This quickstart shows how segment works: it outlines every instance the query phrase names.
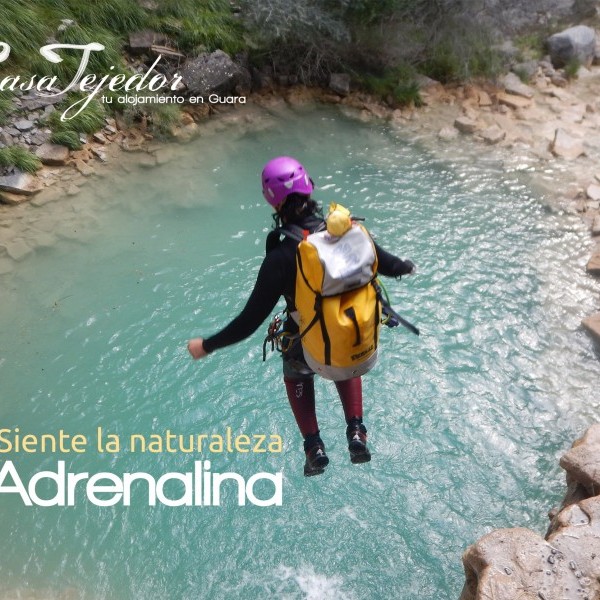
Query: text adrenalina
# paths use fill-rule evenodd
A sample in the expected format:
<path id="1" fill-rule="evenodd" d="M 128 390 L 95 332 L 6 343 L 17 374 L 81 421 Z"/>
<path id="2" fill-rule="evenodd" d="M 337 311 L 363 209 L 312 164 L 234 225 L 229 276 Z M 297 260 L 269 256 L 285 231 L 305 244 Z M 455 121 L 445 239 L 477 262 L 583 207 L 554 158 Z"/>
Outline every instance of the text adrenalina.
<path id="1" fill-rule="evenodd" d="M 71 44 L 49 44 L 40 48 L 39 52 L 48 61 L 57 64 L 63 60 L 55 50 L 59 49 L 82 50 L 82 56 L 76 73 L 67 86 L 62 89 L 57 89 L 58 81 L 57 76 L 42 76 L 34 75 L 27 79 L 22 79 L 19 75 L 7 76 L 0 80 L 0 91 L 29 91 L 35 89 L 39 95 L 46 97 L 52 97 L 60 95 L 72 90 L 77 90 L 88 93 L 85 97 L 68 107 L 61 116 L 62 121 L 68 120 L 78 115 L 104 87 L 111 91 L 141 91 L 146 90 L 157 92 L 167 88 L 172 91 L 176 91 L 183 78 L 177 73 L 170 81 L 165 75 L 157 73 L 149 79 L 150 75 L 162 58 L 160 55 L 144 74 L 136 74 L 129 77 L 125 74 L 105 75 L 101 77 L 94 74 L 84 75 L 92 52 L 104 51 L 105 46 L 99 43 L 93 42 L 85 45 Z M 10 55 L 11 48 L 6 42 L 0 42 L 0 63 L 6 61 Z M 110 66 L 111 71 L 116 67 Z"/>
<path id="2" fill-rule="evenodd" d="M 283 481 L 282 472 L 274 473 L 261 472 L 253 474 L 247 481 L 239 474 L 234 472 L 219 473 L 210 471 L 211 465 L 210 461 L 195 461 L 193 471 L 183 473 L 179 472 L 165 473 L 156 480 L 152 475 L 144 472 L 124 473 L 120 476 L 110 472 L 102 472 L 90 475 L 86 472 L 78 473 L 66 472 L 65 461 L 58 461 L 56 471 L 44 471 L 34 474 L 25 485 L 12 461 L 6 461 L 0 470 L 0 494 L 15 494 L 20 496 L 25 506 L 55 507 L 75 506 L 77 502 L 76 491 L 80 497 L 84 489 L 88 501 L 97 506 L 105 507 L 117 505 L 131 506 L 132 486 L 133 482 L 141 482 L 142 489 L 147 488 L 147 506 L 156 506 L 157 502 L 168 507 L 191 506 L 200 507 L 221 506 L 221 484 L 228 479 L 237 483 L 238 506 L 245 506 L 247 501 L 251 504 L 259 507 L 282 506 L 282 489 Z M 273 483 L 274 489 L 271 497 L 263 499 L 257 497 L 254 490 L 255 485 L 260 479 Z M 37 488 L 40 482 L 45 490 L 50 483 L 57 490 L 51 497 L 41 497 Z M 169 482 L 178 482 L 179 496 L 172 492 L 168 497 L 165 488 Z M 13 484 L 6 481 L 9 476 Z M 138 495 L 144 491 L 135 491 Z"/>

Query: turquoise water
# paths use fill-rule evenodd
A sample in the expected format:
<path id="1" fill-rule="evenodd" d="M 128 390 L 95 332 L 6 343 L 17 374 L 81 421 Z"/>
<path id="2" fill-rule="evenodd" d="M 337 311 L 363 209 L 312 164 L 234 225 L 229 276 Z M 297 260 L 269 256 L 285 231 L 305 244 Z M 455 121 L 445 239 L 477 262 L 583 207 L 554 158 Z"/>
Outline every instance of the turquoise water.
<path id="1" fill-rule="evenodd" d="M 225 434 L 227 426 L 235 433 L 281 435 L 282 453 L 98 453 L 93 442 L 83 454 L 6 453 L 24 480 L 65 460 L 68 472 L 162 473 L 192 470 L 194 460 L 211 459 L 213 472 L 239 472 L 245 479 L 258 472 L 283 473 L 283 506 L 238 506 L 233 488 L 224 489 L 221 507 L 150 507 L 140 487 L 130 506 L 96 507 L 79 494 L 75 507 L 24 507 L 18 496 L 0 496 L 0 596 L 100 598 L 333 598 L 458 598 L 463 580 L 460 556 L 465 547 L 494 527 L 528 526 L 543 534 L 547 510 L 558 503 L 565 486 L 556 459 L 598 414 L 597 384 L 600 368 L 594 348 L 578 323 L 596 308 L 597 284 L 583 273 L 589 250 L 588 234 L 578 220 L 548 207 L 527 188 L 523 174 L 506 172 L 500 163 L 475 156 L 442 161 L 390 128 L 359 124 L 330 111 L 305 110 L 266 118 L 264 128 L 230 128 L 183 147 L 174 161 L 149 171 L 130 166 L 95 184 L 81 196 L 34 210 L 40 219 L 61 209 L 59 242 L 30 256 L 1 281 L 2 327 L 0 334 L 0 427 L 32 434 L 66 432 L 94 439 L 97 426 L 125 440 L 132 434 Z M 386 284 L 398 310 L 422 329 L 421 338 L 399 330 L 383 330 L 379 366 L 364 379 L 365 409 L 374 460 L 365 466 L 349 464 L 341 407 L 330 382 L 317 382 L 318 412 L 331 463 L 323 477 L 303 478 L 301 441 L 285 398 L 277 355 L 262 363 L 263 328 L 245 342 L 193 363 L 184 348 L 189 337 L 214 333 L 242 308 L 260 265 L 271 217 L 257 186 L 261 164 L 279 152 L 301 157 L 319 187 L 318 200 L 343 202 L 361 216 L 382 246 L 418 263 L 419 275 Z M 270 495 L 266 484 L 256 494 Z"/>

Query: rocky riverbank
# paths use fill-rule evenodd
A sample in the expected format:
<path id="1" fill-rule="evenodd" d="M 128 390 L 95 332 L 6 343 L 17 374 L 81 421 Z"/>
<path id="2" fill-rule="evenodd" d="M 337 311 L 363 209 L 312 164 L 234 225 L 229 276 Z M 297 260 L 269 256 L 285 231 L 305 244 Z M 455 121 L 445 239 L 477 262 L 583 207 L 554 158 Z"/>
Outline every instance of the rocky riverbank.
<path id="1" fill-rule="evenodd" d="M 560 458 L 560 464 L 566 472 L 567 492 L 561 506 L 549 513 L 551 523 L 545 538 L 528 529 L 518 528 L 496 530 L 486 535 L 467 549 L 463 556 L 466 581 L 460 600 L 515 600 L 519 598 L 535 600 L 594 600 L 600 597 L 600 424 L 595 424 Z"/>

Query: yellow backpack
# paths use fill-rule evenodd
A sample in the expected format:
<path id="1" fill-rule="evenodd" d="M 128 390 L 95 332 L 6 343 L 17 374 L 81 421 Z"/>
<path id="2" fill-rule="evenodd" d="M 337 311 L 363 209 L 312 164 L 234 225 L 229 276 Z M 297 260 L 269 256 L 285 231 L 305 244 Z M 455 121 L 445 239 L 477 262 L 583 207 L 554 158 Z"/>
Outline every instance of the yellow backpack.
<path id="1" fill-rule="evenodd" d="M 306 362 L 315 372 L 328 379 L 343 380 L 362 375 L 371 369 L 376 363 L 381 317 L 381 304 L 375 280 L 378 266 L 376 251 L 370 235 L 362 225 L 351 220 L 348 211 L 339 205 L 332 205 L 327 219 L 328 229 L 307 235 L 298 245 L 295 303 L 298 314 L 300 337 Z"/>

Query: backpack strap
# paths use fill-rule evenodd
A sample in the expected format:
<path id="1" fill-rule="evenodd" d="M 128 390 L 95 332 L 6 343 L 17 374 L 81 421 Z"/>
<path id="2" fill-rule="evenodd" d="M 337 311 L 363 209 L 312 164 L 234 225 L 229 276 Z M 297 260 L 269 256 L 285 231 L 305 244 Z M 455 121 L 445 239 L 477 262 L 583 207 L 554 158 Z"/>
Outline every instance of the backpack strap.
<path id="1" fill-rule="evenodd" d="M 268 233 L 266 241 L 266 254 L 279 245 L 281 236 L 287 237 L 299 243 L 305 239 L 305 232 L 308 231 L 312 233 L 324 230 L 326 226 L 325 222 L 319 221 L 316 225 L 316 227 L 304 228 L 299 225 L 291 223 L 274 229 Z"/>

